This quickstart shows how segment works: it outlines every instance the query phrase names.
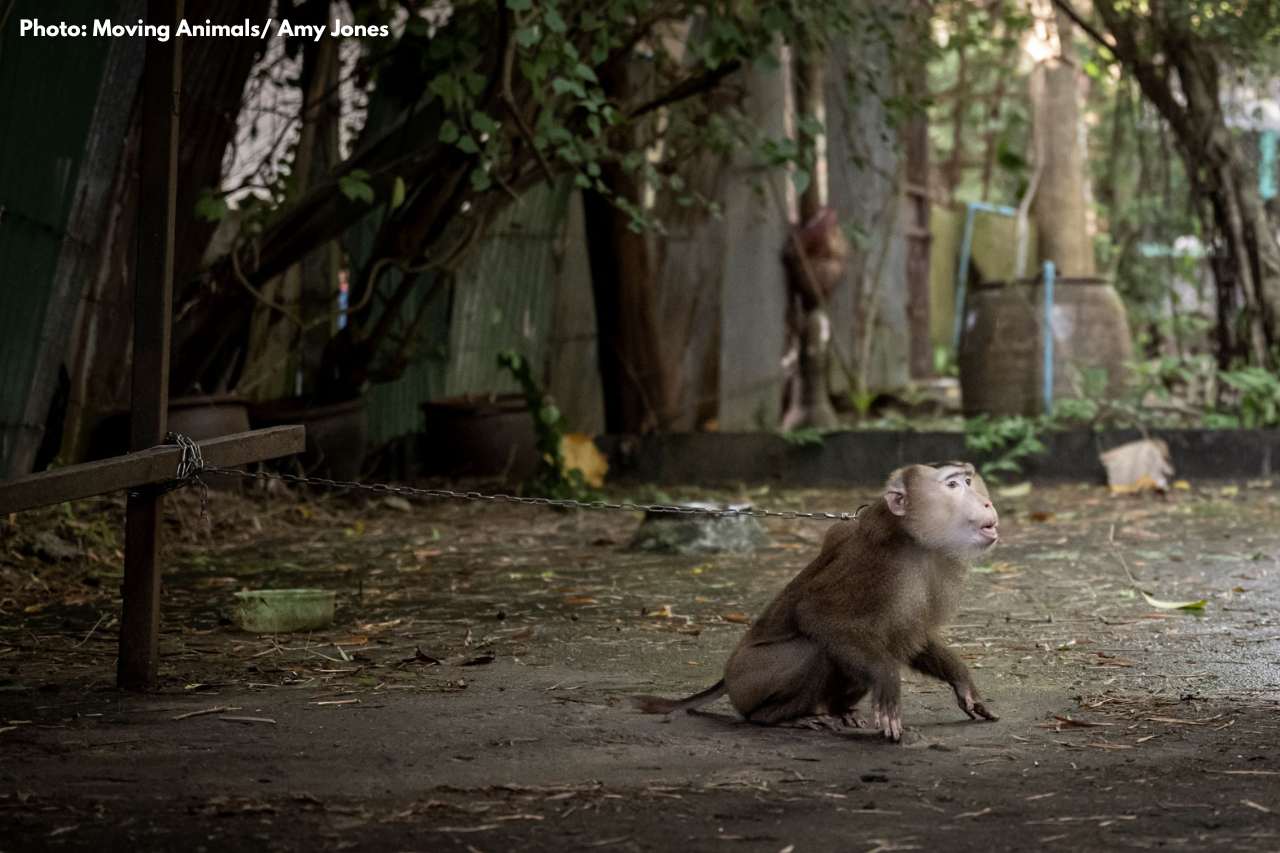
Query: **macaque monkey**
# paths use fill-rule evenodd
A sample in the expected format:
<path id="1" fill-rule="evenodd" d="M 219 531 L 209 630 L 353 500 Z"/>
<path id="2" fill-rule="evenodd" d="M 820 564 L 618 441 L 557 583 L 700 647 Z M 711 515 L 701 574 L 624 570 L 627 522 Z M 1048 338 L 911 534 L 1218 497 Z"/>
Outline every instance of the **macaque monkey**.
<path id="1" fill-rule="evenodd" d="M 968 462 L 948 462 L 904 467 L 890 474 L 882 497 L 851 521 L 837 523 L 827 532 L 819 555 L 783 589 L 752 625 L 728 660 L 723 678 L 712 687 L 679 701 L 650 696 L 633 697 L 637 707 L 648 714 L 697 709 L 727 693 L 735 709 L 749 722 L 777 724 L 808 717 L 838 717 L 845 725 L 859 725 L 852 713 L 857 702 L 870 692 L 876 727 L 891 741 L 900 741 L 903 729 L 900 701 L 900 670 L 903 665 L 950 683 L 960 708 L 972 719 L 998 719 L 982 703 L 965 664 L 939 639 L 938 630 L 953 615 L 969 563 L 998 540 L 998 517 L 982 479 Z"/>
<path id="2" fill-rule="evenodd" d="M 834 290 L 845 274 L 850 249 L 834 209 L 824 206 L 802 225 L 793 225 L 783 252 L 787 286 L 786 346 L 782 362 L 784 378 L 784 410 L 781 427 L 784 431 L 803 426 L 825 428 L 836 427 L 837 418 L 830 402 L 827 376 L 830 355 L 831 327 L 827 306 Z"/>
<path id="3" fill-rule="evenodd" d="M 792 226 L 793 234 L 784 247 L 783 257 L 788 273 L 788 285 L 796 291 L 805 311 L 820 305 L 825 305 L 845 272 L 849 253 L 849 244 L 845 237 L 835 209 L 824 207 L 802 225 Z M 799 258 L 802 252 L 805 260 Z"/>

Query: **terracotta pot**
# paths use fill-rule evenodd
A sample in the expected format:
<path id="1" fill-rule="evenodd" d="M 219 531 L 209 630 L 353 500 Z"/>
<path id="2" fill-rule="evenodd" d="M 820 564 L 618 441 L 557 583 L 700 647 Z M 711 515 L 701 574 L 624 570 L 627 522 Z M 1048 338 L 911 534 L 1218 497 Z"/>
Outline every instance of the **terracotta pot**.
<path id="1" fill-rule="evenodd" d="M 519 394 L 483 396 L 465 396 L 432 401 L 422 404 L 425 422 L 422 456 L 426 473 L 448 476 L 500 476 L 513 481 L 525 479 L 535 474 L 539 459 L 532 419 L 524 396 Z"/>
<path id="2" fill-rule="evenodd" d="M 247 402 L 236 395 L 207 395 L 174 398 L 170 402 L 168 412 L 168 430 L 189 436 L 197 441 L 247 431 L 251 428 Z"/>
<path id="3" fill-rule="evenodd" d="M 347 481 L 357 480 L 361 474 L 368 441 L 368 416 L 365 398 L 359 397 L 344 402 L 315 406 L 300 398 L 290 398 L 251 405 L 250 416 L 256 428 L 288 424 L 302 424 L 306 429 L 306 449 L 300 460 L 307 474 Z"/>
<path id="4" fill-rule="evenodd" d="M 234 394 L 202 395 L 171 398 L 168 410 L 168 430 L 186 435 L 197 441 L 248 431 L 250 427 L 247 402 Z M 86 455 L 89 462 L 129 453 L 130 416 L 128 410 L 110 412 L 99 420 L 92 430 Z M 240 484 L 239 480 L 215 475 L 205 478 L 211 487 L 223 489 L 237 488 Z"/>

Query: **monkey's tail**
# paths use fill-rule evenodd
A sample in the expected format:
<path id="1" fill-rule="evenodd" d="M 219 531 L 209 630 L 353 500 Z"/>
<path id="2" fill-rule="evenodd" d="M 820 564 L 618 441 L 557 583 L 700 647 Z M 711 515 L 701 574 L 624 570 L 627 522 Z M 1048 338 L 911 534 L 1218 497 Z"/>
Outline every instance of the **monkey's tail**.
<path id="1" fill-rule="evenodd" d="M 660 714 L 670 714 L 680 710 L 692 711 L 717 699 L 724 695 L 728 691 L 723 678 L 712 686 L 700 692 L 685 698 L 676 700 L 656 696 L 640 695 L 630 697 L 634 706 L 643 713 Z"/>

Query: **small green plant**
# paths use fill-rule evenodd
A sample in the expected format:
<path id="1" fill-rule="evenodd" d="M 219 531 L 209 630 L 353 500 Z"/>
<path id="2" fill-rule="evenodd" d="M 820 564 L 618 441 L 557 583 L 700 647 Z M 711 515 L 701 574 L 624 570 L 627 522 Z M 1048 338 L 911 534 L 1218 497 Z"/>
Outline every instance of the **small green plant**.
<path id="1" fill-rule="evenodd" d="M 949 346 L 939 345 L 934 347 L 933 356 L 934 373 L 940 376 L 948 376 L 955 377 L 959 375 L 958 363 L 954 349 Z"/>
<path id="2" fill-rule="evenodd" d="M 499 354 L 497 363 L 509 371 L 520 385 L 533 419 L 537 448 L 540 457 L 539 470 L 526 486 L 529 491 L 545 497 L 578 500 L 593 500 L 599 497 L 586 483 L 583 473 L 577 468 L 566 470 L 562 447 L 565 434 L 569 431 L 567 422 L 552 398 L 534 379 L 528 360 L 514 351 L 506 351 Z"/>
<path id="3" fill-rule="evenodd" d="M 850 403 L 860 420 L 865 419 L 869 414 L 871 407 L 877 396 L 874 392 L 864 389 L 856 388 L 851 384 L 850 388 L 847 393 L 847 397 Z"/>
<path id="4" fill-rule="evenodd" d="M 1019 473 L 1023 459 L 1046 450 L 1038 435 L 1046 428 L 1048 419 L 1044 417 L 1009 416 L 993 417 L 986 415 L 980 415 L 965 421 L 965 444 L 967 449 L 991 458 L 980 467 L 983 478 L 999 483 L 1002 474 Z"/>
<path id="5" fill-rule="evenodd" d="M 780 432 L 780 437 L 788 444 L 795 447 L 822 446 L 824 441 L 824 434 L 818 428 L 806 427 Z"/>
<path id="6" fill-rule="evenodd" d="M 1248 428 L 1272 427 L 1280 424 L 1280 377 L 1265 369 L 1258 367 L 1244 367 L 1236 370 L 1219 372 L 1218 377 L 1223 384 L 1235 392 L 1239 425 Z"/>

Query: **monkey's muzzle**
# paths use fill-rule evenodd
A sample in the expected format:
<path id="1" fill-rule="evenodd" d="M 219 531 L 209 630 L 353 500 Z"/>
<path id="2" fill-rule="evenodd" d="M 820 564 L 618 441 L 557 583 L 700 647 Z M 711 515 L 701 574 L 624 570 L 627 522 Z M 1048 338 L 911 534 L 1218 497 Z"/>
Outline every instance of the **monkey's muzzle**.
<path id="1" fill-rule="evenodd" d="M 994 544 L 999 538 L 998 531 L 998 522 L 993 521 L 988 523 L 984 524 L 979 527 L 979 533 L 984 539 L 989 541 L 990 544 Z"/>

